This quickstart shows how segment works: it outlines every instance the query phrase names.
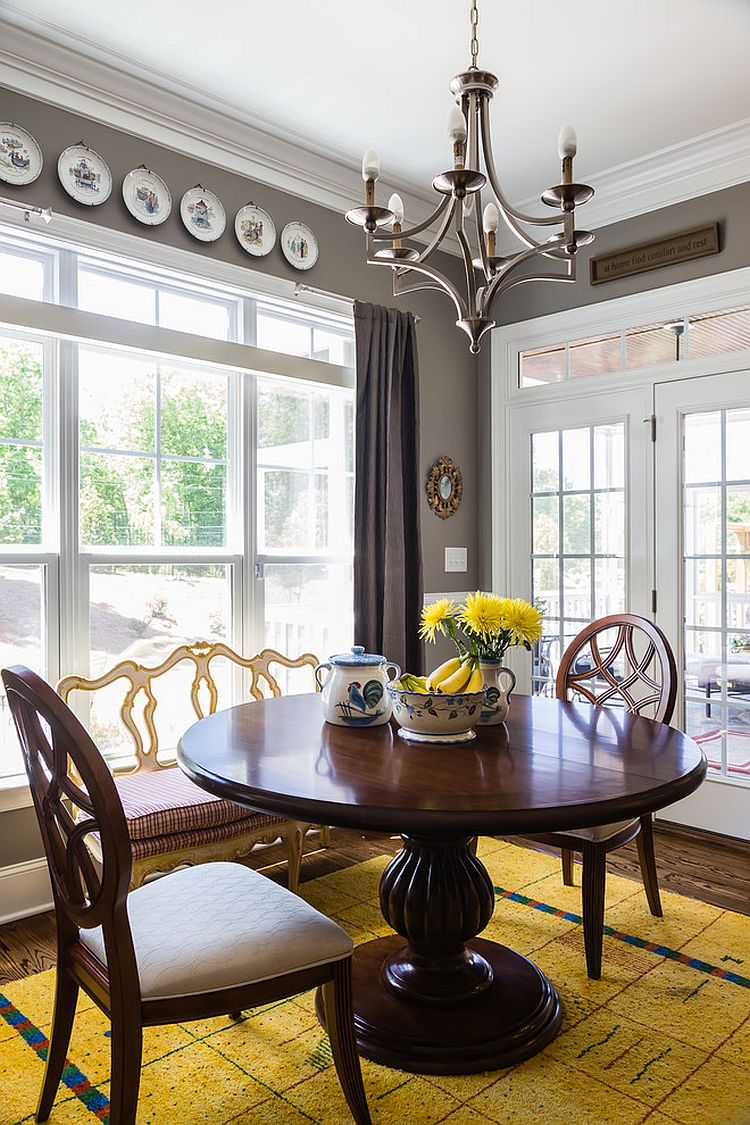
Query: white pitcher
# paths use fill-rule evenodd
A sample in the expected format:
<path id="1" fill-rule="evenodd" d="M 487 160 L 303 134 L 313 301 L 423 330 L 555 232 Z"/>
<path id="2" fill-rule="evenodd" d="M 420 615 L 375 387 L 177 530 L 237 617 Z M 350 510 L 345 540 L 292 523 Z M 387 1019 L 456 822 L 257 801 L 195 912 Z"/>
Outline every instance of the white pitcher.
<path id="1" fill-rule="evenodd" d="M 392 712 L 392 702 L 386 690 L 390 670 L 394 671 L 393 680 L 401 675 L 401 668 L 381 655 L 366 653 L 363 646 L 354 645 L 348 653 L 334 655 L 316 667 L 315 678 L 321 688 L 325 721 L 332 724 L 350 726 L 372 726 L 384 724 L 390 720 Z M 332 669 L 323 683 L 320 675 L 321 671 L 327 668 Z"/>

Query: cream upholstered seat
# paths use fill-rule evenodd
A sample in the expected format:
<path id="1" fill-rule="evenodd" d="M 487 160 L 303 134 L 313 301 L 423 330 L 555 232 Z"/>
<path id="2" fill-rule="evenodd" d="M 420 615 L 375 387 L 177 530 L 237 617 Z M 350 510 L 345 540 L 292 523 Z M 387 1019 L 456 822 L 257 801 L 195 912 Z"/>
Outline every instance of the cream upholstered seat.
<path id="1" fill-rule="evenodd" d="M 219 862 L 184 869 L 144 885 L 128 894 L 127 906 L 143 1000 L 168 999 L 250 984 L 350 957 L 354 942 L 339 926 L 299 898 L 258 873 L 236 864 Z M 102 927 L 81 932 L 80 940 L 106 967 L 107 963 Z"/>
<path id="2" fill-rule="evenodd" d="M 318 988 L 317 1004 L 324 1017 L 335 1068 L 356 1125 L 372 1125 L 359 1064 L 353 1015 L 351 980 L 352 941 L 341 928 L 294 895 L 258 874 L 232 863 L 206 864 L 173 874 L 130 892 L 134 844 L 114 779 L 94 742 L 78 719 L 46 683 L 26 667 L 2 669 L 2 683 L 19 738 L 53 891 L 57 934 L 56 994 L 44 1079 L 34 1120 L 48 1121 L 66 1064 L 80 988 L 111 1021 L 110 1044 L 109 1122 L 113 1125 L 137 1125 L 144 1028 L 238 1013 Z M 90 844 L 96 838 L 101 861 L 95 863 Z M 170 1105 L 170 1118 L 180 1117 L 180 1107 Z M 221 824 L 202 831 L 219 831 Z"/>

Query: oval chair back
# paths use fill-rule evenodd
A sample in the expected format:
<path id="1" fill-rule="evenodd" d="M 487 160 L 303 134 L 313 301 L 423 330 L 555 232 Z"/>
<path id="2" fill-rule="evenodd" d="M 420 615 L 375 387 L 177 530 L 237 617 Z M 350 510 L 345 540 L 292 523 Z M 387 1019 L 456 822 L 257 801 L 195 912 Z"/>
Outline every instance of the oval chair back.
<path id="1" fill-rule="evenodd" d="M 661 629 L 648 619 L 632 614 L 615 614 L 598 619 L 587 626 L 575 637 L 563 654 L 556 678 L 556 697 L 565 700 L 576 696 L 600 707 L 619 702 L 629 712 L 638 714 L 650 710 L 648 717 L 667 724 L 671 721 L 677 695 L 677 668 L 671 646 Z"/>
<path id="2" fill-rule="evenodd" d="M 102 925 L 108 945 L 109 965 L 129 963 L 135 972 L 135 955 L 125 906 L 131 870 L 131 851 L 125 817 L 110 771 L 97 748 L 75 715 L 44 680 L 24 666 L 15 666 L 1 671 L 9 706 L 18 733 L 34 805 L 44 845 L 55 902 L 59 940 L 64 947 L 77 940 L 79 931 Z M 92 834 L 100 838 L 102 864 L 95 865 L 85 841 Z M 87 815 L 77 818 L 70 812 L 73 806 Z M 81 785 L 71 775 L 73 770 Z"/>

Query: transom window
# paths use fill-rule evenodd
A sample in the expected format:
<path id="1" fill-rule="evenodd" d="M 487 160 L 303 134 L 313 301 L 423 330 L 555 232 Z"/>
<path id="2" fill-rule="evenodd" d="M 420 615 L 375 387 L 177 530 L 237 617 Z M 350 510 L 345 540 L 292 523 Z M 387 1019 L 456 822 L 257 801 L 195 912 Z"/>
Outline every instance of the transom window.
<path id="1" fill-rule="evenodd" d="M 740 308 L 704 313 L 663 323 L 646 325 L 594 337 L 522 351 L 519 356 L 519 386 L 523 388 L 555 383 L 595 375 L 611 374 L 657 364 L 722 354 L 750 348 L 750 305 Z"/>

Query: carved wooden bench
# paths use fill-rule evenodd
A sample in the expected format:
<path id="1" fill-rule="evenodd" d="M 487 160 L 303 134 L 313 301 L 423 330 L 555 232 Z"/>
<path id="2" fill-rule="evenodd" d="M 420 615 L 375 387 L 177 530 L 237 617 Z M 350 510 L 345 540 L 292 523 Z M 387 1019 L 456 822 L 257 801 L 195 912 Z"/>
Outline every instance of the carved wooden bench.
<path id="1" fill-rule="evenodd" d="M 111 767 L 128 824 L 133 859 L 131 889 L 140 886 L 149 874 L 170 871 L 181 865 L 246 857 L 257 844 L 282 840 L 287 857 L 289 889 L 298 891 L 304 834 L 313 826 L 256 811 L 214 797 L 192 783 L 175 764 L 174 749 L 161 756 L 157 721 L 158 699 L 154 684 L 177 668 L 192 667 L 189 700 L 185 699 L 184 728 L 218 709 L 219 692 L 211 664 L 222 657 L 249 682 L 248 695 L 255 700 L 281 695 L 281 687 L 270 666 L 292 669 L 317 666 L 318 658 L 309 652 L 292 659 L 270 648 L 246 659 L 224 643 L 199 642 L 178 647 L 158 665 L 150 667 L 126 659 L 95 679 L 68 675 L 56 687 L 62 699 L 75 707 L 74 693 L 95 693 L 115 683 L 123 689 L 119 718 L 133 746 L 132 757 Z M 321 843 L 328 844 L 328 829 L 321 829 Z"/>

